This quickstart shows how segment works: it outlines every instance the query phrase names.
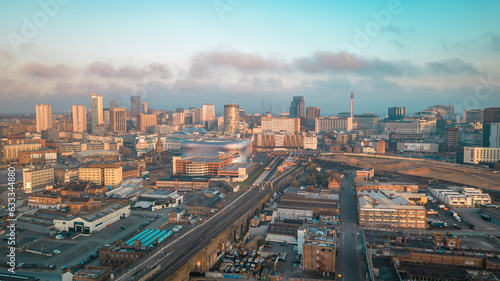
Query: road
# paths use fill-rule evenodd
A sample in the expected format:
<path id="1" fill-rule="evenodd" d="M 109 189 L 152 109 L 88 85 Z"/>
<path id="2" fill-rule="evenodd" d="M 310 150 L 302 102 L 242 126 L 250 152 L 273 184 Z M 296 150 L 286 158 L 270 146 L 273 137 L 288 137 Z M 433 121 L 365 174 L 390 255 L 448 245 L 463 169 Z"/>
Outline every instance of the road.
<path id="1" fill-rule="evenodd" d="M 340 206 L 341 218 L 340 234 L 338 246 L 339 253 L 338 257 L 340 258 L 337 264 L 337 268 L 339 279 L 337 280 L 346 280 L 350 281 L 365 280 L 365 272 L 362 252 L 361 237 L 357 234 L 362 230 L 357 226 L 358 218 L 358 213 L 357 206 L 354 183 L 354 174 L 349 174 L 342 183 Z"/>
<path id="2" fill-rule="evenodd" d="M 115 279 L 118 281 L 131 280 L 139 280 L 141 277 L 148 276 L 149 280 L 163 280 L 175 273 L 178 270 L 192 257 L 210 243 L 211 239 L 217 236 L 231 226 L 235 221 L 239 219 L 250 209 L 256 206 L 259 201 L 272 191 L 269 189 L 260 190 L 259 188 L 251 188 L 232 203 L 200 225 L 171 242 L 152 253 L 142 259 L 124 274 Z M 159 267 L 158 272 L 152 273 L 156 267 Z"/>

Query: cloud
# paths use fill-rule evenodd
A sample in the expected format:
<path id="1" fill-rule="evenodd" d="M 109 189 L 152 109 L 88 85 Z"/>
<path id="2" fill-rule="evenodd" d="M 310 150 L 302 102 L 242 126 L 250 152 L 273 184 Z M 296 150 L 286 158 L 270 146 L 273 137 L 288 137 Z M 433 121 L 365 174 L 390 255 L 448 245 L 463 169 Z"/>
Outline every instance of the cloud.
<path id="1" fill-rule="evenodd" d="M 107 78 L 117 78 L 134 79 L 138 79 L 150 76 L 165 78 L 171 75 L 171 73 L 167 65 L 163 64 L 153 63 L 143 67 L 127 66 L 115 67 L 109 63 L 101 62 L 95 62 L 86 66 L 85 69 L 86 74 L 91 75 Z"/>
<path id="2" fill-rule="evenodd" d="M 388 42 L 398 48 L 402 49 L 406 48 L 406 45 L 399 40 L 392 40 Z"/>
<path id="3" fill-rule="evenodd" d="M 434 74 L 468 74 L 472 75 L 481 73 L 471 64 L 464 61 L 458 58 L 451 58 L 449 59 L 437 62 L 432 62 L 426 63 L 426 66 L 429 71 Z"/>
<path id="4" fill-rule="evenodd" d="M 191 77 L 204 77 L 211 74 L 213 69 L 214 70 L 221 68 L 231 68 L 244 73 L 256 73 L 268 71 L 279 71 L 287 69 L 286 65 L 273 58 L 264 58 L 258 54 L 254 54 L 244 53 L 233 50 L 231 51 L 227 51 L 199 52 L 192 57 L 192 64 L 190 70 Z"/>
<path id="5" fill-rule="evenodd" d="M 336 72 L 350 72 L 362 75 L 388 75 L 392 76 L 413 75 L 418 74 L 420 71 L 419 67 L 415 66 L 410 61 L 397 61 L 399 62 L 384 61 L 376 58 L 372 59 L 361 58 L 353 54 L 342 52 L 338 53 L 321 51 L 316 51 L 312 56 L 299 58 L 295 60 L 295 66 L 300 70 L 307 73 Z"/>
<path id="6" fill-rule="evenodd" d="M 59 64 L 52 66 L 36 62 L 32 62 L 34 63 L 29 63 L 21 67 L 21 73 L 42 78 L 52 78 L 65 77 L 69 76 L 73 73 L 73 69 L 63 64 Z"/>
<path id="7" fill-rule="evenodd" d="M 500 35 L 496 33 L 491 32 L 486 34 L 485 35 L 487 41 L 487 45 L 491 50 L 495 52 L 499 52 L 500 50 Z"/>

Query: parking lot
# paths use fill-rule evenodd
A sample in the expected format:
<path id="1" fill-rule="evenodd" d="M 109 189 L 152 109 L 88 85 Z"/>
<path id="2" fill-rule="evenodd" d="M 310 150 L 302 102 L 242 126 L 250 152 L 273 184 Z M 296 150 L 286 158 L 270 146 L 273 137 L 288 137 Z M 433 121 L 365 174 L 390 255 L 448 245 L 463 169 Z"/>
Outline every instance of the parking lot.
<path id="1" fill-rule="evenodd" d="M 153 218 L 145 216 L 136 215 L 132 215 L 116 222 L 102 230 L 95 235 L 79 235 L 77 233 L 69 237 L 59 240 L 50 238 L 45 234 L 40 234 L 29 231 L 18 232 L 20 243 L 28 249 L 45 253 L 50 256 L 41 255 L 27 252 L 18 252 L 16 258 L 16 263 L 35 264 L 56 264 L 56 271 L 49 271 L 35 270 L 19 268 L 18 270 L 19 274 L 38 277 L 42 280 L 60 280 L 62 266 L 70 267 L 78 264 L 83 260 L 89 261 L 89 257 L 96 254 L 96 251 L 104 244 L 113 242 L 117 240 L 122 240 L 137 232 L 141 223 Z M 165 217 L 161 217 L 151 222 L 145 227 L 152 228 L 158 228 L 161 223 L 165 221 Z M 7 248 L 0 248 L 0 255 L 5 256 L 7 253 Z M 98 259 L 95 259 L 89 263 L 96 266 Z M 58 254 L 54 253 L 54 249 L 61 252 Z"/>
<path id="2" fill-rule="evenodd" d="M 432 203 L 430 202 L 425 206 L 428 211 L 431 209 L 439 213 L 436 215 L 428 214 L 428 219 L 440 220 L 448 224 L 447 225 L 446 227 L 433 227 L 435 228 L 444 229 L 455 230 L 455 231 L 460 228 L 461 229 L 469 229 L 466 224 L 462 221 L 463 222 L 458 223 L 455 218 L 450 215 L 449 210 L 440 209 L 438 206 L 442 204 L 439 203 Z M 459 216 L 461 217 L 460 213 Z"/>
<path id="3" fill-rule="evenodd" d="M 481 218 L 480 213 L 480 209 L 478 208 L 454 208 L 454 210 L 458 213 L 460 217 L 466 220 L 475 225 L 475 230 L 482 231 L 491 231 L 500 230 L 500 226 L 495 224 L 490 221 L 486 221 L 482 219 Z"/>

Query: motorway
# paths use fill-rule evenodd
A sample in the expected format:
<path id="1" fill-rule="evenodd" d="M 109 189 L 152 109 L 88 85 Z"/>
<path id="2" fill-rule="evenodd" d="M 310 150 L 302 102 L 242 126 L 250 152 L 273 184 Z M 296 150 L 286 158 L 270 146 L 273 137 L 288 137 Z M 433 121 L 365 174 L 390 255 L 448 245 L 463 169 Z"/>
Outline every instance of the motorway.
<path id="1" fill-rule="evenodd" d="M 341 188 L 342 186 L 340 205 L 341 221 L 339 243 L 338 242 L 339 259 L 337 264 L 338 280 L 346 280 L 350 281 L 365 280 L 365 272 L 362 252 L 361 237 L 356 234 L 362 230 L 357 225 L 358 219 L 358 215 L 356 198 L 354 184 L 354 174 L 350 174 L 342 181 Z"/>

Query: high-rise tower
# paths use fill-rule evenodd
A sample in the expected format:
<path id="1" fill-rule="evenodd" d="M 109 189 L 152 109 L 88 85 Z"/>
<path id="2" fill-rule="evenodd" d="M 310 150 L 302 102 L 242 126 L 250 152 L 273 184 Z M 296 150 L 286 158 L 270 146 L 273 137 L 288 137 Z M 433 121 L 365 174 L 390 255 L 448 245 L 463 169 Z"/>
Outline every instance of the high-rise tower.
<path id="1" fill-rule="evenodd" d="M 131 116 L 137 118 L 138 116 L 141 112 L 141 96 L 131 96 Z"/>
<path id="2" fill-rule="evenodd" d="M 46 130 L 52 128 L 52 112 L 51 105 L 47 104 L 39 104 L 37 105 L 36 106 L 36 130 L 37 132 L 41 132 L 42 130 Z"/>
<path id="3" fill-rule="evenodd" d="M 238 134 L 239 132 L 239 120 L 240 116 L 239 105 L 233 104 L 229 104 L 224 106 L 224 132 L 227 134 Z"/>
<path id="4" fill-rule="evenodd" d="M 101 94 L 91 93 L 91 108 L 92 128 L 92 133 L 96 134 L 96 127 L 99 125 L 103 124 L 103 102 Z"/>
<path id="5" fill-rule="evenodd" d="M 350 101 L 350 118 L 354 118 L 354 94 L 352 91 Z"/>
<path id="6" fill-rule="evenodd" d="M 85 133 L 87 130 L 87 115 L 86 106 L 82 105 L 73 105 L 72 108 L 72 118 L 73 130 L 74 132 L 78 132 Z"/>

